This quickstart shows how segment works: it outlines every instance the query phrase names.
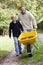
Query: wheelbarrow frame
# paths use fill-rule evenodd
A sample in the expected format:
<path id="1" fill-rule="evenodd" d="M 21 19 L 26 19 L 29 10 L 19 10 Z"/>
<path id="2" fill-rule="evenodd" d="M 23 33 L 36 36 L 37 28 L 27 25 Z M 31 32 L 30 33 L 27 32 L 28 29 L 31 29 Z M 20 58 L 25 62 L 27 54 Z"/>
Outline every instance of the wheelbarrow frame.
<path id="1" fill-rule="evenodd" d="M 21 34 L 18 38 L 18 39 L 21 43 L 25 45 L 30 44 L 34 44 L 36 42 L 37 32 L 33 30 L 34 31 L 27 32 L 25 32 L 21 33 Z M 25 35 L 24 37 L 23 34 L 31 33 L 33 33 L 34 32 L 35 34 L 36 35 L 30 38 L 25 39 Z M 31 35 L 32 35 L 33 34 L 31 34 Z M 28 38 L 28 35 L 27 36 Z M 23 36 L 23 37 L 22 38 L 22 36 Z"/>

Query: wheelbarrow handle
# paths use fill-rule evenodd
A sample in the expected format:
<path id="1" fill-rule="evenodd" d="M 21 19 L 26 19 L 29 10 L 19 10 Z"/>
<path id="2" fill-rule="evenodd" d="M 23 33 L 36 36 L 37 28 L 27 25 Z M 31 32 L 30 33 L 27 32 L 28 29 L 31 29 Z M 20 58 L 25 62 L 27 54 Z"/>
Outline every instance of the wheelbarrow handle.
<path id="1" fill-rule="evenodd" d="M 33 31 L 36 31 L 36 29 L 33 29 Z"/>

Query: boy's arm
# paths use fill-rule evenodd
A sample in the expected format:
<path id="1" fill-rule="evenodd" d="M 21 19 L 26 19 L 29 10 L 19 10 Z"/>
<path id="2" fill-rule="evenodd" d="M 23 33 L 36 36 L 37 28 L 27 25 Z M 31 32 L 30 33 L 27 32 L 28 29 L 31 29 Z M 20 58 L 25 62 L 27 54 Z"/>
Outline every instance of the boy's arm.
<path id="1" fill-rule="evenodd" d="M 11 23 L 9 26 L 9 36 L 11 39 Z"/>

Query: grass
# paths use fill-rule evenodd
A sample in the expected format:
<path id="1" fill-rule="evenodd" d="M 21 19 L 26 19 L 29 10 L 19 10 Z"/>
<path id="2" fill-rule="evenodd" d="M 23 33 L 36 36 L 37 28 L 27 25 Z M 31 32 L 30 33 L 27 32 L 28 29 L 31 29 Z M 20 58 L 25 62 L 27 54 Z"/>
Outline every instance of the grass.
<path id="1" fill-rule="evenodd" d="M 22 65 L 27 63 L 31 63 L 36 62 L 43 60 L 43 43 L 39 40 L 41 39 L 37 38 L 37 41 L 39 49 L 37 50 L 34 46 L 33 57 L 29 58 L 26 52 L 23 52 L 22 56 L 19 60 L 19 63 Z M 7 36 L 3 37 L 0 37 L 0 56 L 4 56 L 9 53 L 9 52 L 13 50 L 14 46 L 13 41 L 13 39 L 9 39 L 9 37 Z"/>
<path id="2" fill-rule="evenodd" d="M 21 63 L 21 65 L 29 63 L 32 63 L 37 62 L 43 60 L 43 45 L 39 38 L 37 38 L 37 41 L 39 49 L 37 50 L 34 46 L 33 57 L 29 58 L 26 52 L 23 53 L 21 59 L 20 57 L 19 63 Z"/>
<path id="3" fill-rule="evenodd" d="M 36 31 L 43 34 L 43 30 L 39 29 Z"/>
<path id="4" fill-rule="evenodd" d="M 9 39 L 9 37 L 7 36 L 3 37 L 0 37 L 0 56 L 4 56 L 9 53 L 9 52 L 13 50 L 14 46 L 13 41 L 13 39 Z"/>

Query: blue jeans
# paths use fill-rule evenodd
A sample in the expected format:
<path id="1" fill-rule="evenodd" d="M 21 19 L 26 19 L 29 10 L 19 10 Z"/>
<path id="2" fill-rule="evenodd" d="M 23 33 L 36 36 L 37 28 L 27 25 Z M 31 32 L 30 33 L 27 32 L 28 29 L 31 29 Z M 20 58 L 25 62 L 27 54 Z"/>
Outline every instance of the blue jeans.
<path id="1" fill-rule="evenodd" d="M 18 40 L 17 37 L 14 37 L 14 41 L 15 47 L 16 54 L 20 54 L 21 52 L 21 44 Z"/>

